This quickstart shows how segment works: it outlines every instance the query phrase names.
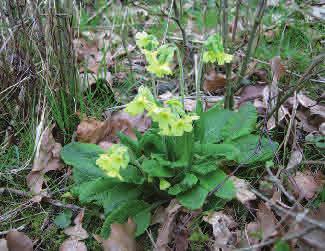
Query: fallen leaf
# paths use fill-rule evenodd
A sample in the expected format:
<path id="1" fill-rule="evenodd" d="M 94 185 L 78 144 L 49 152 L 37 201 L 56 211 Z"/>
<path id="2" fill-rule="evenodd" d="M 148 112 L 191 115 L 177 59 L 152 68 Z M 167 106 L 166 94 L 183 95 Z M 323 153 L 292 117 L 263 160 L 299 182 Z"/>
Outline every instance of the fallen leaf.
<path id="1" fill-rule="evenodd" d="M 217 74 L 215 70 L 210 70 L 207 75 L 206 73 L 204 76 L 205 79 L 203 85 L 203 90 L 206 92 L 214 92 L 218 90 L 223 89 L 226 84 L 226 77 L 224 74 L 218 73 Z"/>
<path id="2" fill-rule="evenodd" d="M 303 94 L 301 92 L 297 94 L 297 99 L 299 103 L 300 104 L 304 107 L 307 108 L 309 108 L 313 106 L 317 105 L 317 102 L 311 99 L 307 96 Z"/>
<path id="3" fill-rule="evenodd" d="M 218 212 L 213 212 L 206 216 L 202 219 L 212 225 L 213 230 L 213 234 L 215 241 L 214 246 L 214 250 L 219 250 L 219 248 L 223 249 L 224 250 L 230 248 L 234 248 L 234 245 L 236 241 L 236 233 L 230 230 L 234 230 L 237 226 L 237 224 L 231 216 L 224 214 L 223 210 Z"/>
<path id="4" fill-rule="evenodd" d="M 260 224 L 256 222 L 250 222 L 250 223 L 245 226 L 245 227 L 247 234 L 247 240 L 249 245 L 254 245 L 259 243 L 260 242 L 260 238 L 258 237 L 258 233 L 260 233 Z"/>
<path id="5" fill-rule="evenodd" d="M 67 235 L 71 236 L 73 239 L 78 240 L 83 240 L 88 238 L 88 234 L 86 230 L 82 227 L 82 222 L 84 215 L 84 210 L 82 210 L 76 217 L 74 220 L 74 224 L 76 225 L 65 229 L 64 232 Z"/>
<path id="6" fill-rule="evenodd" d="M 309 200 L 313 198 L 317 192 L 321 189 L 324 182 L 322 176 L 320 172 L 315 175 L 314 175 L 308 170 L 303 171 L 305 172 L 297 172 L 293 179 L 295 182 L 295 184 L 293 184 L 293 187 L 295 194 L 301 198 L 306 198 L 304 199 Z"/>
<path id="7" fill-rule="evenodd" d="M 116 224 L 111 224 L 111 232 L 109 237 L 107 240 L 103 240 L 102 243 L 104 251 L 136 251 L 136 245 L 135 236 L 136 224 L 129 217 L 128 222 L 124 223 L 126 224 L 122 224 L 114 223 Z"/>
<path id="8" fill-rule="evenodd" d="M 272 58 L 271 63 L 271 70 L 273 74 L 273 81 L 275 81 L 277 85 L 277 83 L 279 80 L 284 74 L 286 70 L 284 65 L 282 64 L 280 56 L 276 56 Z"/>
<path id="9" fill-rule="evenodd" d="M 184 102 L 184 107 L 185 111 L 191 112 L 195 111 L 196 105 L 196 100 L 194 99 L 185 99 Z"/>
<path id="10" fill-rule="evenodd" d="M 95 144 L 102 140 L 111 130 L 111 122 L 108 120 L 104 121 L 100 121 L 93 118 L 84 118 L 80 123 L 77 128 L 76 134 L 77 136 L 77 141 L 87 143 L 93 143 Z"/>
<path id="11" fill-rule="evenodd" d="M 31 239 L 28 236 L 21 232 L 15 231 L 13 230 L 8 233 L 6 237 L 8 251 L 33 251 L 33 243 Z"/>
<path id="12" fill-rule="evenodd" d="M 42 198 L 47 193 L 42 192 L 42 187 L 44 180 L 44 176 L 47 172 L 59 170 L 63 168 L 64 166 L 60 159 L 60 152 L 62 147 L 61 144 L 57 143 L 54 138 L 52 134 L 52 130 L 54 125 L 46 128 L 42 134 L 39 144 L 37 148 L 31 172 L 27 176 L 27 184 L 31 191 L 35 196 L 31 199 L 35 202 L 40 202 Z"/>
<path id="13" fill-rule="evenodd" d="M 61 245 L 59 251 L 87 251 L 87 247 L 86 247 L 85 243 L 82 242 L 74 239 L 66 239 Z"/>
<path id="14" fill-rule="evenodd" d="M 267 240 L 268 238 L 272 237 L 277 234 L 276 228 L 277 220 L 275 217 L 274 213 L 271 210 L 265 203 L 261 202 L 262 203 L 259 203 L 258 209 L 256 214 L 257 216 L 257 221 L 259 225 L 262 232 L 263 240 Z"/>
<path id="15" fill-rule="evenodd" d="M 168 244 L 170 241 L 174 227 L 175 223 L 174 221 L 177 214 L 180 210 L 181 206 L 174 198 L 170 203 L 168 207 L 166 208 L 166 212 L 167 216 L 166 217 L 158 232 L 158 236 L 156 242 L 155 249 L 153 250 L 158 251 L 165 251 L 169 250 L 168 248 Z"/>
<path id="16" fill-rule="evenodd" d="M 294 168 L 296 168 L 301 162 L 303 158 L 303 155 L 301 151 L 299 150 L 293 150 L 291 153 L 289 161 L 286 168 L 288 170 L 294 170 Z"/>
<path id="17" fill-rule="evenodd" d="M 241 203 L 246 204 L 250 201 L 252 200 L 256 200 L 256 195 L 252 192 L 250 191 L 248 182 L 243 179 L 240 179 L 234 176 L 229 177 L 232 181 L 236 189 L 236 197 Z"/>
<path id="18" fill-rule="evenodd" d="M 74 222 L 75 226 L 70 227 L 65 229 L 64 233 L 70 237 L 62 243 L 59 250 L 62 251 L 87 251 L 87 247 L 86 246 L 82 240 L 84 240 L 88 238 L 89 237 L 87 232 L 82 226 L 82 222 L 84 215 L 84 210 L 80 210 L 82 211 L 75 217 Z"/>
<path id="19" fill-rule="evenodd" d="M 7 240 L 5 239 L 0 239 L 0 251 L 9 251 L 7 245 Z"/>
<path id="20" fill-rule="evenodd" d="M 132 116 L 127 113 L 123 111 L 119 111 L 112 114 L 108 119 L 104 121 L 100 121 L 92 118 L 84 118 L 78 126 L 76 133 L 78 141 L 86 143 L 94 143 L 99 145 L 106 149 L 113 143 L 118 143 L 119 140 L 116 133 L 121 132 L 133 138 L 137 138 L 136 137 L 132 129 L 136 129 L 141 133 L 145 132 L 151 125 L 151 121 L 146 115 L 142 115 Z"/>
<path id="21" fill-rule="evenodd" d="M 248 101 L 252 101 L 258 99 L 263 99 L 263 93 L 265 86 L 266 85 L 249 85 L 242 88 L 239 94 L 240 97 L 239 102 L 239 106 L 244 103 Z"/>
<path id="22" fill-rule="evenodd" d="M 300 241 L 307 245 L 306 249 L 304 250 L 324 250 L 325 244 L 325 233 L 322 229 L 316 228 L 315 230 L 308 232 L 302 236 L 300 237 Z M 307 216 L 319 222 L 325 222 L 325 203 L 322 203 L 319 207 L 319 208 L 312 211 L 307 214 Z M 293 231 L 297 232 L 298 231 L 303 231 L 304 229 L 312 227 L 312 225 L 304 221 L 302 221 L 302 222 L 298 224 L 299 225 L 295 227 Z"/>

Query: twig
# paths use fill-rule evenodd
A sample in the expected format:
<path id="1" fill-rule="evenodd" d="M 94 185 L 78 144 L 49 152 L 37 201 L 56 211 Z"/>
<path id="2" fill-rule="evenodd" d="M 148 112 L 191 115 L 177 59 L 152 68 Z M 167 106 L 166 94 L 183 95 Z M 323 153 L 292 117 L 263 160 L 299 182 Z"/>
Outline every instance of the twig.
<path id="1" fill-rule="evenodd" d="M 82 208 L 78 206 L 73 204 L 65 204 L 58 200 L 56 200 L 46 197 L 45 197 L 41 200 L 55 206 L 59 207 L 68 208 L 74 210 L 78 210 Z M 29 198 L 31 194 L 25 191 L 19 190 L 16 189 L 3 187 L 4 188 L 0 188 L 0 194 L 6 192 L 10 194 L 14 194 L 23 197 L 25 197 Z"/>
<path id="2" fill-rule="evenodd" d="M 309 227 L 303 229 L 303 230 L 292 233 L 285 236 L 281 238 L 281 240 L 286 241 L 287 241 L 301 237 L 309 233 L 315 229 L 317 228 L 315 226 L 311 226 Z M 249 247 L 246 248 L 234 249 L 239 251 L 250 250 L 255 250 L 272 244 L 279 240 L 279 238 L 272 238 L 272 239 L 265 241 L 259 244 L 253 245 Z"/>
<path id="3" fill-rule="evenodd" d="M 269 199 L 258 191 L 255 188 L 251 187 L 251 191 L 259 197 L 265 201 L 266 201 L 273 207 L 279 211 L 280 211 L 283 213 L 287 214 L 292 217 L 298 220 L 299 221 L 304 221 L 317 227 L 324 231 L 325 231 L 325 224 L 319 221 L 313 219 L 305 215 L 305 213 L 297 213 L 291 212 L 291 211 L 276 204 L 276 203 Z"/>
<path id="4" fill-rule="evenodd" d="M 312 75 L 311 73 L 316 66 L 323 62 L 325 57 L 325 53 L 324 53 L 314 58 L 311 64 L 305 72 L 300 78 L 297 82 L 294 88 L 286 93 L 286 95 L 281 99 L 279 101 L 275 107 L 273 109 L 268 115 L 268 118 L 272 117 L 272 116 L 287 99 L 293 95 L 296 90 L 297 94 L 304 86 L 305 88 L 304 84 L 311 76 Z"/>
<path id="5" fill-rule="evenodd" d="M 259 3 L 258 10 L 257 10 L 253 26 L 251 30 L 249 35 L 249 39 L 247 47 L 245 54 L 245 57 L 241 66 L 241 68 L 237 76 L 236 83 L 235 81 L 234 88 L 236 89 L 240 86 L 241 82 L 244 77 L 252 51 L 253 44 L 256 34 L 257 29 L 261 22 L 264 13 L 266 2 L 266 0 L 260 0 Z"/>
<path id="6" fill-rule="evenodd" d="M 97 16 L 102 14 L 112 2 L 112 1 L 113 0 L 109 1 L 103 6 L 94 14 L 89 18 L 87 19 L 86 24 L 88 24 L 97 17 Z"/>
<path id="7" fill-rule="evenodd" d="M 253 58 L 253 60 L 259 63 L 267 65 L 270 65 L 270 63 L 256 58 Z M 325 80 L 315 79 L 309 79 L 309 81 L 318 83 L 325 84 Z M 286 70 L 286 72 L 293 75 L 297 77 L 301 77 L 302 75 L 292 71 L 288 70 Z"/>

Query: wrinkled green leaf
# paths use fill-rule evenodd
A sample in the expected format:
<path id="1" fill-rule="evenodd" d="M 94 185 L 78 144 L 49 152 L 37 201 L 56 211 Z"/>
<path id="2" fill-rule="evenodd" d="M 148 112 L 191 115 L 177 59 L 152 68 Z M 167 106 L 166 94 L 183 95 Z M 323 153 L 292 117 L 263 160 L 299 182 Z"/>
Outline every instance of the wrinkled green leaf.
<path id="1" fill-rule="evenodd" d="M 66 164 L 73 166 L 73 175 L 75 183 L 80 183 L 90 181 L 97 178 L 106 176 L 105 172 L 100 169 L 96 164 L 96 161 L 100 154 L 104 154 L 104 150 L 97 146 L 99 145 L 74 142 L 63 147 L 61 151 L 61 157 Z"/>
<path id="2" fill-rule="evenodd" d="M 141 167 L 142 170 L 152 177 L 172 177 L 174 174 L 173 170 L 167 168 L 163 166 L 161 166 L 157 160 L 147 159 L 145 159 L 142 164 Z"/>
<path id="3" fill-rule="evenodd" d="M 195 164 L 191 167 L 191 171 L 198 174 L 203 175 L 205 175 L 217 169 L 217 166 L 215 161 L 209 161 L 207 162 L 206 162 Z"/>
<path id="4" fill-rule="evenodd" d="M 186 173 L 184 178 L 181 182 L 175 185 L 170 188 L 169 187 L 168 193 L 172 195 L 176 195 L 187 190 L 191 188 L 197 183 L 198 179 L 195 175 L 188 173 Z"/>
<path id="5" fill-rule="evenodd" d="M 144 180 L 144 178 L 142 174 L 138 168 L 134 166 L 129 165 L 127 168 L 124 168 L 120 169 L 120 174 L 123 179 L 123 182 L 138 184 L 143 184 Z"/>
<path id="6" fill-rule="evenodd" d="M 177 195 L 176 197 L 179 202 L 185 207 L 192 210 L 198 209 L 202 207 L 209 192 L 209 191 L 199 185 L 195 185 L 193 188 L 183 193 Z"/>
<path id="7" fill-rule="evenodd" d="M 200 114 L 200 119 L 196 124 L 197 129 L 195 130 L 196 134 L 196 138 L 198 138 L 201 142 L 202 143 L 216 143 L 222 140 L 223 138 L 221 132 L 222 129 L 230 118 L 232 117 L 234 112 L 227 110 L 223 109 L 221 104 L 217 103 L 216 105 L 211 108 L 207 111 Z"/>
<path id="8" fill-rule="evenodd" d="M 250 103 L 248 103 L 241 106 L 238 112 L 234 112 L 222 129 L 221 132 L 222 137 L 227 141 L 229 141 L 249 134 L 255 129 L 257 118 L 257 112 L 255 107 Z"/>
<path id="9" fill-rule="evenodd" d="M 240 154 L 238 156 L 238 162 L 241 164 L 253 164 L 259 162 L 263 162 L 273 158 L 274 154 L 278 147 L 278 143 L 272 141 L 272 143 L 269 139 L 256 135 L 248 135 L 237 139 L 231 142 L 240 150 Z"/>
<path id="10" fill-rule="evenodd" d="M 227 176 L 222 170 L 218 169 L 217 170 L 208 174 L 204 176 L 199 176 L 200 184 L 203 187 L 209 192 L 216 188 L 216 187 L 220 185 L 220 188 L 213 194 L 218 197 L 225 199 L 231 199 L 235 197 L 235 188 L 233 183 L 231 180 L 227 179 Z"/>
<path id="11" fill-rule="evenodd" d="M 209 143 L 203 144 L 195 143 L 194 146 L 194 153 L 203 156 L 223 157 L 224 157 L 229 160 L 237 160 L 239 154 L 239 150 L 235 146 L 235 144 L 215 144 Z"/>
<path id="12" fill-rule="evenodd" d="M 106 218 L 101 231 L 101 234 L 103 238 L 107 239 L 110 233 L 110 227 L 112 223 L 119 223 L 121 224 L 127 221 L 127 220 L 130 216 L 135 222 L 137 226 L 136 232 L 136 236 L 138 236 L 142 234 L 149 225 L 147 219 L 146 215 L 144 215 L 144 211 L 147 211 L 151 209 L 150 204 L 140 200 L 131 200 L 133 201 L 128 201 L 122 204 L 117 208 L 110 213 Z M 136 221 L 138 220 L 139 222 Z"/>

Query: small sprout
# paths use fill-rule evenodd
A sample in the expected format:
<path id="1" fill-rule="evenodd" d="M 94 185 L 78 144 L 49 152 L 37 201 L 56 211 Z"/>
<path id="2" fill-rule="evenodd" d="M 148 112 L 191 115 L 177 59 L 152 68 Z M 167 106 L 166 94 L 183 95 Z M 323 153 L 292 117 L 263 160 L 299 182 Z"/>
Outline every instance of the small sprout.
<path id="1" fill-rule="evenodd" d="M 160 190 L 167 190 L 171 185 L 166 179 L 160 178 L 160 181 L 159 186 Z"/>

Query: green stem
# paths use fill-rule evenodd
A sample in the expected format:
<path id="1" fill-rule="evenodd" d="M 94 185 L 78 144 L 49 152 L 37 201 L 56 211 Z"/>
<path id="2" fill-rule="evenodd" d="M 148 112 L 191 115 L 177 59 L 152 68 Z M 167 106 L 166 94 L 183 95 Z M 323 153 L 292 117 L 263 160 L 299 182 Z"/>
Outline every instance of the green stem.
<path id="1" fill-rule="evenodd" d="M 179 84 L 181 97 L 181 101 L 184 109 L 185 88 L 184 74 L 184 70 L 183 68 L 181 55 L 179 50 L 178 47 L 174 46 L 176 47 L 176 52 L 179 66 L 180 70 Z"/>

